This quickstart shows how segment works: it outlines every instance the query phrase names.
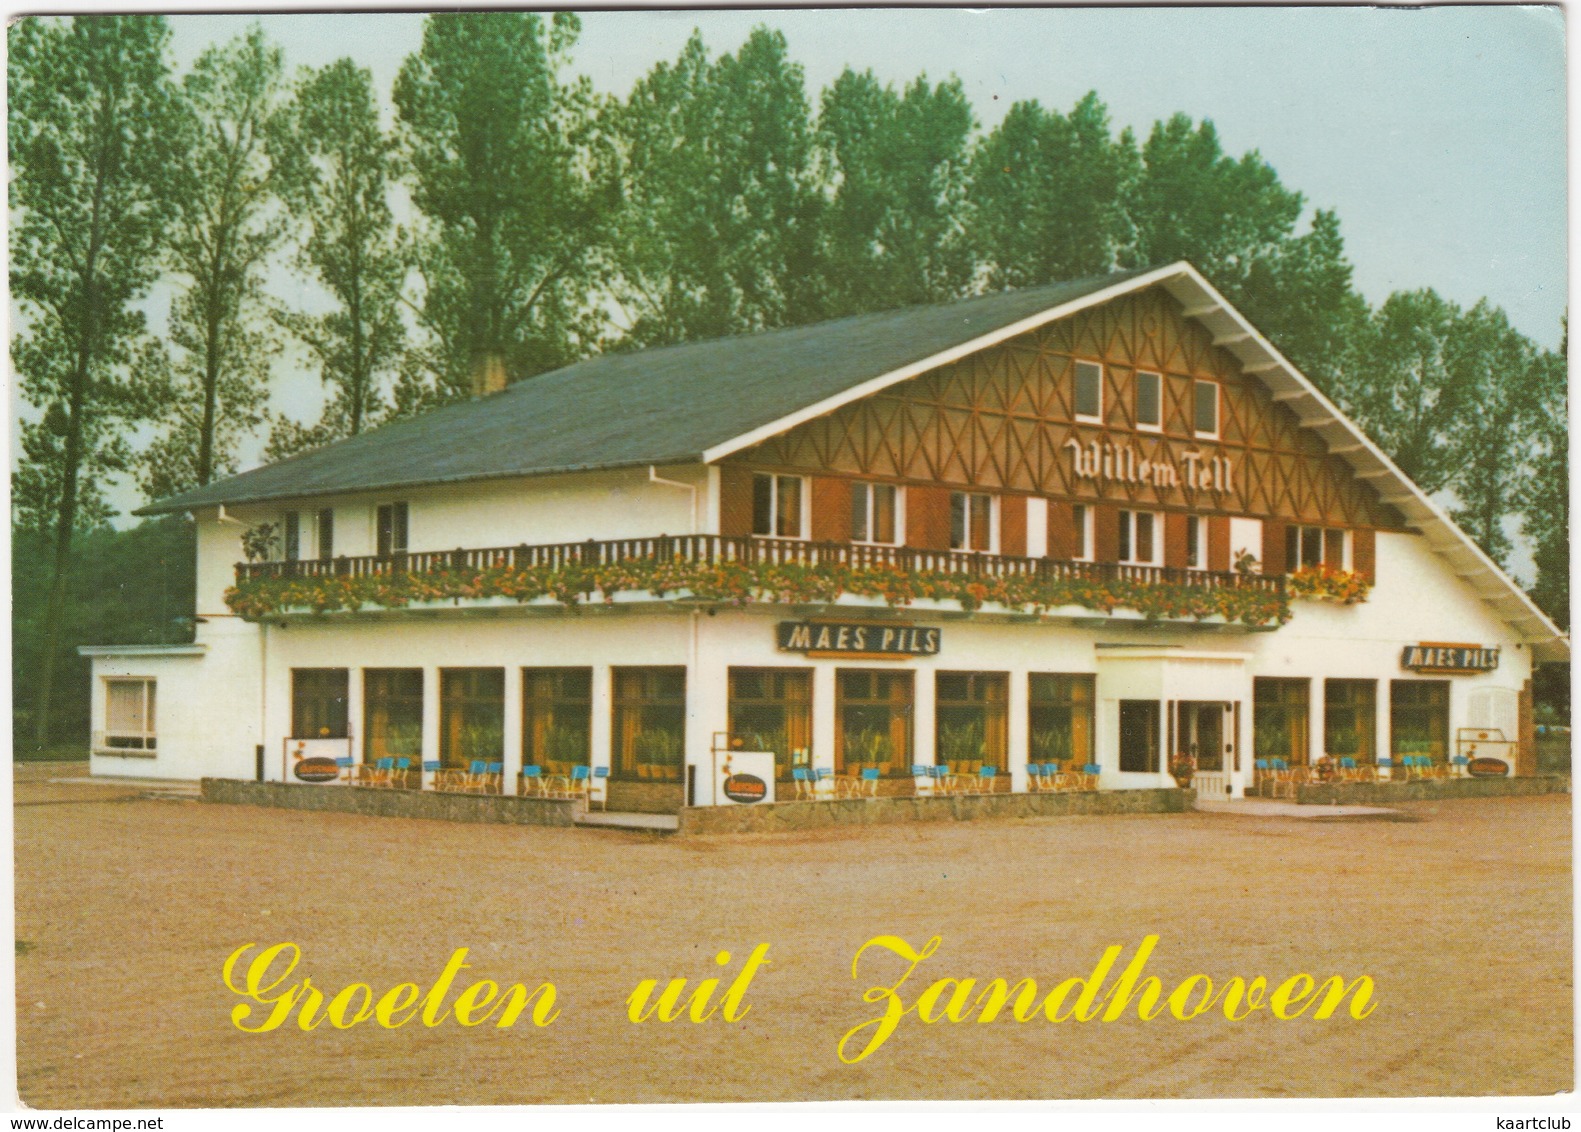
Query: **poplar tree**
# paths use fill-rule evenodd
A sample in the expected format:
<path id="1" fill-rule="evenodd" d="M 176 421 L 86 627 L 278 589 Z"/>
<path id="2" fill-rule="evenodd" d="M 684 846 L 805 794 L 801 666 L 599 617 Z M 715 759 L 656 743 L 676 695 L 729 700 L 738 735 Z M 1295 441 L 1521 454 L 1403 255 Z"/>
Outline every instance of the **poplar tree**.
<path id="1" fill-rule="evenodd" d="M 269 317 L 272 305 L 263 287 L 268 258 L 280 247 L 285 228 L 273 204 L 272 169 L 267 150 L 283 91 L 283 56 L 256 25 L 231 43 L 204 51 L 181 83 L 180 159 L 170 171 L 176 192 L 170 265 L 187 284 L 171 305 L 168 336 L 173 349 L 159 367 L 168 386 L 171 408 L 167 425 L 144 453 L 142 484 L 149 495 L 159 498 L 236 471 L 237 445 L 265 420 L 270 363 L 280 348 Z"/>
<path id="2" fill-rule="evenodd" d="M 401 311 L 401 291 L 407 272 L 402 235 L 394 221 L 388 198 L 397 171 L 394 140 L 382 130 L 370 72 L 347 58 L 303 75 L 273 143 L 278 189 L 303 237 L 292 264 L 303 277 L 316 281 L 334 299 L 335 307 L 324 313 L 281 311 L 278 320 L 309 350 L 330 397 L 319 420 L 310 426 L 283 419 L 276 422 L 267 454 L 272 459 L 354 435 L 381 420 L 389 409 L 384 388 L 404 357 L 407 335 Z"/>
<path id="3" fill-rule="evenodd" d="M 144 315 L 137 307 L 158 277 L 160 251 L 170 217 L 169 168 L 177 156 L 170 146 L 173 98 L 167 54 L 169 29 L 159 16 L 123 15 L 20 19 L 9 26 L 8 114 L 9 204 L 12 210 L 10 283 L 22 326 L 11 344 L 22 399 L 40 415 L 21 424 L 21 462 L 14 484 L 14 506 L 23 525 L 48 534 L 51 565 L 40 666 L 31 710 L 34 741 L 42 748 L 50 738 L 52 694 L 60 660 L 67 578 L 72 566 L 76 533 L 102 523 L 110 513 L 103 494 L 106 477 L 124 470 L 131 455 L 125 431 L 158 412 L 159 404 L 139 379 L 135 361 L 147 342 Z"/>

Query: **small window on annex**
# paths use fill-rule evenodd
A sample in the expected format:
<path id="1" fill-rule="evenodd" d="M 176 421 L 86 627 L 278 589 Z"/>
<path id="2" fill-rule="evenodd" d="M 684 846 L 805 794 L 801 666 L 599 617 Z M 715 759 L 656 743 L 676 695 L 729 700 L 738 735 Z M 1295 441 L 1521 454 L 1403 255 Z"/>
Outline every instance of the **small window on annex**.
<path id="1" fill-rule="evenodd" d="M 1199 437 L 1215 438 L 1219 435 L 1220 419 L 1220 387 L 1217 382 L 1198 380 L 1194 383 L 1194 432 Z"/>
<path id="2" fill-rule="evenodd" d="M 1446 681 L 1424 680 L 1396 680 L 1391 682 L 1390 701 L 1391 749 L 1396 763 L 1404 755 L 1427 756 L 1440 763 L 1448 758 L 1450 682 Z"/>
<path id="3" fill-rule="evenodd" d="M 1336 570 L 1345 568 L 1345 554 L 1346 532 L 1338 529 L 1291 525 L 1285 529 L 1287 570 L 1292 572 L 1301 568 L 1327 567 Z"/>
<path id="4" fill-rule="evenodd" d="M 853 482 L 851 486 L 852 541 L 893 545 L 900 543 L 899 514 L 899 490 L 895 485 L 861 482 Z"/>
<path id="5" fill-rule="evenodd" d="M 1328 679 L 1324 686 L 1324 752 L 1332 758 L 1354 758 L 1359 765 L 1374 763 L 1376 756 L 1377 683 L 1372 680 L 1344 679 Z"/>
<path id="6" fill-rule="evenodd" d="M 1290 765 L 1305 765 L 1308 761 L 1310 737 L 1310 681 L 1302 678 L 1254 678 L 1254 757 L 1261 759 L 1284 759 Z"/>
<path id="7" fill-rule="evenodd" d="M 475 761 L 503 762 L 504 744 L 504 668 L 448 668 L 440 670 L 440 761 L 445 768 L 466 769 Z"/>
<path id="8" fill-rule="evenodd" d="M 914 698 L 914 677 L 911 671 L 869 670 L 839 670 L 836 675 L 836 769 L 842 775 L 855 775 L 864 767 L 877 767 L 882 775 L 908 775 L 912 761 L 912 717 Z"/>
<path id="9" fill-rule="evenodd" d="M 156 747 L 155 722 L 155 701 L 156 681 L 151 678 L 118 678 L 105 679 L 106 698 L 105 730 L 99 747 L 113 751 L 154 751 Z"/>
<path id="10" fill-rule="evenodd" d="M 385 757 L 421 758 L 422 753 L 424 702 L 424 672 L 419 669 L 363 669 L 363 760 L 370 763 Z"/>
<path id="11" fill-rule="evenodd" d="M 1160 772 L 1159 754 L 1161 705 L 1159 701 L 1120 700 L 1119 705 L 1119 740 L 1120 768 L 1122 772 L 1141 773 Z"/>
<path id="12" fill-rule="evenodd" d="M 409 506 L 404 502 L 379 505 L 376 510 L 376 554 L 382 557 L 405 553 L 409 548 Z"/>
<path id="13" fill-rule="evenodd" d="M 804 480 L 801 476 L 757 474 L 753 478 L 753 533 L 762 536 L 800 539 L 803 535 L 803 512 Z"/>
<path id="14" fill-rule="evenodd" d="M 1079 361 L 1074 365 L 1074 414 L 1078 420 L 1102 421 L 1102 367 L 1096 363 Z"/>
<path id="15" fill-rule="evenodd" d="M 1065 771 L 1093 763 L 1093 731 L 1094 677 L 1089 674 L 1034 674 L 1029 674 L 1029 761 L 1041 764 L 1058 762 Z"/>
<path id="16" fill-rule="evenodd" d="M 334 738 L 343 739 L 348 737 L 348 668 L 293 668 L 291 672 L 292 684 L 292 725 L 291 738 L 302 739 Z"/>
<path id="17" fill-rule="evenodd" d="M 523 668 L 523 765 L 541 767 L 545 775 L 569 775 L 574 766 L 586 766 L 590 763 L 591 699 L 592 670 L 585 667 L 569 668 Z"/>
<path id="18" fill-rule="evenodd" d="M 954 492 L 951 496 L 951 549 L 978 552 L 991 552 L 995 545 L 993 525 L 994 516 L 993 497 L 989 494 Z"/>
<path id="19" fill-rule="evenodd" d="M 613 775 L 620 779 L 680 783 L 683 775 L 686 707 L 686 669 L 682 667 L 658 667 L 614 669 Z"/>
<path id="20" fill-rule="evenodd" d="M 1161 374 L 1143 371 L 1136 374 L 1135 381 L 1135 404 L 1136 428 L 1146 430 L 1160 430 L 1162 425 L 1161 392 Z"/>
<path id="21" fill-rule="evenodd" d="M 1007 727 L 1008 674 L 1000 672 L 937 672 L 936 677 L 936 702 L 935 713 L 936 763 L 949 765 L 954 773 L 975 776 L 983 766 L 992 766 L 1002 775 L 1009 772 Z"/>
<path id="22" fill-rule="evenodd" d="M 794 766 L 810 766 L 812 721 L 812 670 L 788 668 L 731 668 L 728 673 L 729 693 L 729 728 L 732 746 L 739 742 L 742 749 L 774 752 L 776 779 L 790 782 Z"/>

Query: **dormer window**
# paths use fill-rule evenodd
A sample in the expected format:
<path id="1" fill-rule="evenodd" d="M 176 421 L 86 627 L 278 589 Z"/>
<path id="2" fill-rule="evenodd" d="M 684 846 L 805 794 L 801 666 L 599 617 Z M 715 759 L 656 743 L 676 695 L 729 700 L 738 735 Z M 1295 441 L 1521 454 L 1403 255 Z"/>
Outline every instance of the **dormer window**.
<path id="1" fill-rule="evenodd" d="M 1220 430 L 1220 387 L 1218 382 L 1198 380 L 1194 382 L 1194 431 L 1197 438 L 1218 439 Z"/>
<path id="2" fill-rule="evenodd" d="M 993 495 L 979 493 L 954 492 L 951 496 L 951 546 L 952 550 L 992 553 L 997 545 L 997 533 L 995 529 L 996 508 Z"/>
<path id="3" fill-rule="evenodd" d="M 1137 372 L 1135 379 L 1135 422 L 1137 430 L 1152 431 L 1162 431 L 1161 381 L 1161 374 L 1149 372 Z"/>
<path id="4" fill-rule="evenodd" d="M 753 479 L 753 534 L 767 537 L 804 538 L 805 504 L 805 480 L 800 476 L 756 474 Z"/>
<path id="5" fill-rule="evenodd" d="M 1102 367 L 1097 363 L 1078 361 L 1074 367 L 1073 409 L 1076 420 L 1102 424 Z"/>

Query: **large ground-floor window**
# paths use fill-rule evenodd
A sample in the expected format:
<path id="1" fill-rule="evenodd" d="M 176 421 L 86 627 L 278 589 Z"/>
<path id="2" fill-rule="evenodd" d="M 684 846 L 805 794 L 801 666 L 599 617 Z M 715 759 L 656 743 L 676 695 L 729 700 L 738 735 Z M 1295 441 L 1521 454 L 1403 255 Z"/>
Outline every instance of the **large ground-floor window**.
<path id="1" fill-rule="evenodd" d="M 989 766 L 1008 774 L 1007 704 L 1009 675 L 998 672 L 937 672 L 936 677 L 936 762 L 949 765 L 956 774 L 976 775 L 982 767 Z"/>
<path id="2" fill-rule="evenodd" d="M 105 730 L 102 740 L 102 747 L 109 750 L 152 751 L 156 750 L 155 719 L 155 704 L 156 682 L 153 678 L 111 677 L 105 679 L 106 701 Z"/>
<path id="3" fill-rule="evenodd" d="M 914 698 L 914 674 L 909 671 L 870 670 L 839 670 L 836 675 L 836 767 L 839 774 L 854 775 L 868 767 L 877 767 L 882 775 L 909 775 L 912 759 L 912 717 Z"/>
<path id="4" fill-rule="evenodd" d="M 445 768 L 467 769 L 473 761 L 503 762 L 504 740 L 504 668 L 451 668 L 440 670 L 440 761 Z"/>
<path id="5" fill-rule="evenodd" d="M 424 674 L 423 669 L 363 669 L 364 761 L 372 762 L 385 757 L 421 757 L 422 749 Z"/>
<path id="6" fill-rule="evenodd" d="M 1120 700 L 1119 705 L 1119 738 L 1120 770 L 1124 772 L 1142 773 L 1159 772 L 1160 701 Z"/>
<path id="7" fill-rule="evenodd" d="M 1302 678 L 1255 678 L 1253 722 L 1254 740 L 1254 757 L 1261 759 L 1284 759 L 1290 766 L 1307 764 L 1310 747 L 1310 680 Z"/>
<path id="8" fill-rule="evenodd" d="M 780 781 L 791 781 L 793 766 L 810 766 L 812 719 L 812 670 L 787 668 L 731 668 L 728 673 L 729 691 L 729 729 L 732 745 L 739 743 L 742 749 L 774 752 L 776 777 Z"/>
<path id="9" fill-rule="evenodd" d="M 591 746 L 591 668 L 523 668 L 523 765 L 540 766 L 546 775 L 569 775 L 573 767 L 589 765 Z"/>
<path id="10" fill-rule="evenodd" d="M 680 783 L 684 759 L 686 701 L 686 671 L 684 667 L 614 668 L 614 746 L 613 775 L 623 779 Z"/>
<path id="11" fill-rule="evenodd" d="M 1391 749 L 1396 760 L 1405 755 L 1428 756 L 1439 762 L 1448 758 L 1450 682 L 1427 680 L 1397 680 L 1391 682 L 1390 697 Z"/>
<path id="12" fill-rule="evenodd" d="M 319 739 L 343 739 L 348 737 L 348 668 L 293 668 L 291 672 L 292 684 L 292 738 Z"/>
<path id="13" fill-rule="evenodd" d="M 1054 674 L 1034 673 L 1029 675 L 1029 761 L 1040 763 L 1059 763 L 1067 769 L 1071 766 L 1080 767 L 1093 762 L 1093 725 L 1094 677 L 1089 674 Z"/>
<path id="14" fill-rule="evenodd" d="M 1359 765 L 1372 764 L 1376 759 L 1377 683 L 1372 680 L 1344 679 L 1327 679 L 1324 684 L 1324 750 L 1332 759 L 1353 758 Z"/>

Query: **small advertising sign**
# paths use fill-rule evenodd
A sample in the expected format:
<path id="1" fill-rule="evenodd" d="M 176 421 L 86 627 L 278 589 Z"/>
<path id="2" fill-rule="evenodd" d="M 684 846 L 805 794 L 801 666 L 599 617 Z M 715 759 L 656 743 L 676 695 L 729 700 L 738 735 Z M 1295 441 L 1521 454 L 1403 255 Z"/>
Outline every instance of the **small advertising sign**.
<path id="1" fill-rule="evenodd" d="M 901 624 L 877 624 L 871 623 L 787 621 L 778 624 L 778 647 L 783 651 L 795 651 L 813 655 L 887 657 L 933 656 L 940 652 L 941 630 L 936 627 Z"/>
<path id="2" fill-rule="evenodd" d="M 318 784 L 342 782 L 342 769 L 336 761 L 351 755 L 350 739 L 307 739 L 289 738 L 285 741 L 287 776 L 286 780 Z"/>
<path id="3" fill-rule="evenodd" d="M 731 751 L 720 767 L 721 780 L 719 794 L 719 805 L 749 805 L 775 801 L 774 789 L 775 769 L 773 752 Z"/>
<path id="4" fill-rule="evenodd" d="M 1500 649 L 1468 644 L 1424 643 L 1404 646 L 1401 659 L 1402 667 L 1413 672 L 1443 674 L 1469 674 L 1494 671 L 1498 666 Z"/>

